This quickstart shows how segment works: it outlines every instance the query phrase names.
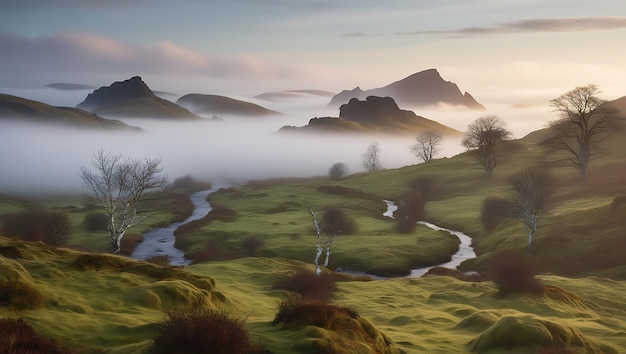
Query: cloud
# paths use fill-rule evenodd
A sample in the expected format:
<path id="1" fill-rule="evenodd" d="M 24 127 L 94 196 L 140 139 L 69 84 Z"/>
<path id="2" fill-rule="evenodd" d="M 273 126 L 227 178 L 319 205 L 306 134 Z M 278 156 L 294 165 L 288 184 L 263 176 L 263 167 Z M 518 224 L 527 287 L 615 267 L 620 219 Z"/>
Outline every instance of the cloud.
<path id="1" fill-rule="evenodd" d="M 143 46 L 126 43 L 107 37 L 87 33 L 65 32 L 33 39 L 0 31 L 0 47 L 4 53 L 0 58 L 0 65 L 5 73 L 0 79 L 0 86 L 22 82 L 26 77 L 43 82 L 29 83 L 41 85 L 53 81 L 65 82 L 76 79 L 80 82 L 85 82 L 85 78 L 100 80 L 108 77 L 107 81 L 130 75 L 172 75 L 196 78 L 200 77 L 222 79 L 228 78 L 241 79 L 262 79 L 274 76 L 287 76 L 296 72 L 250 55 L 243 55 L 226 59 L 209 56 L 189 48 L 181 46 L 171 41 L 161 41 L 152 46 Z M 96 84 L 101 82 L 86 82 Z"/>
<path id="2" fill-rule="evenodd" d="M 545 33 L 568 32 L 579 32 L 598 31 L 619 30 L 626 29 L 626 17 L 583 17 L 579 18 L 536 19 L 531 19 L 499 24 L 491 27 L 469 27 L 460 29 L 439 31 L 437 30 L 404 32 L 400 31 L 393 33 L 388 33 L 385 35 L 443 35 L 452 38 L 493 35 L 501 35 L 521 33 Z M 353 37 L 355 35 L 343 35 Z M 364 34 L 359 33 L 361 37 Z"/>

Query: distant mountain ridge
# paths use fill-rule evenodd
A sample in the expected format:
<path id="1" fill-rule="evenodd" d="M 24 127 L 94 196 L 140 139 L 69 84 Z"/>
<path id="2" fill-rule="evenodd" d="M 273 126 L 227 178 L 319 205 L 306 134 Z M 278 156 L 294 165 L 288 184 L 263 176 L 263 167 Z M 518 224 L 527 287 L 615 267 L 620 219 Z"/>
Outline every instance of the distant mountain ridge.
<path id="1" fill-rule="evenodd" d="M 317 90 L 287 90 L 285 91 L 275 91 L 262 93 L 255 96 L 254 98 L 262 100 L 274 102 L 287 101 L 291 101 L 301 99 L 305 99 L 311 96 L 328 97 L 333 97 L 335 93 L 329 91 Z"/>
<path id="2" fill-rule="evenodd" d="M 329 103 L 328 107 L 338 107 L 353 98 L 364 99 L 369 96 L 392 97 L 399 105 L 407 107 L 418 107 L 433 106 L 439 104 L 444 104 L 456 106 L 462 106 L 474 110 L 485 110 L 484 106 L 476 101 L 472 95 L 467 92 L 462 93 L 456 84 L 449 81 L 445 81 L 436 69 L 429 69 L 411 75 L 401 80 L 392 83 L 383 87 L 364 91 L 358 86 L 352 90 L 345 90 L 334 96 Z"/>
<path id="3" fill-rule="evenodd" d="M 52 124 L 56 124 L 81 128 L 98 129 L 133 130 L 142 130 L 126 124 L 120 121 L 103 118 L 94 113 L 89 112 L 81 109 L 68 107 L 55 107 L 44 103 L 6 94 L 0 94 L 0 120 L 9 120 L 23 122 L 31 122 Z"/>
<path id="4" fill-rule="evenodd" d="M 339 117 L 330 117 L 314 118 L 309 121 L 308 125 L 301 127 L 286 126 L 280 129 L 284 132 L 293 131 L 310 131 L 368 133 L 416 134 L 422 132 L 431 131 L 444 136 L 461 136 L 461 132 L 432 120 L 416 115 L 413 111 L 400 109 L 392 97 L 368 96 L 364 101 L 354 98 L 340 107 Z"/>
<path id="5" fill-rule="evenodd" d="M 200 117 L 180 106 L 170 101 L 157 97 L 154 93 L 143 81 L 138 75 L 127 80 L 115 82 L 109 86 L 104 86 L 97 89 L 88 95 L 77 107 L 106 116 L 114 116 L 137 117 L 190 119 L 200 119 Z"/>
<path id="6" fill-rule="evenodd" d="M 199 114 L 231 115 L 248 116 L 256 116 L 277 115 L 282 113 L 274 111 L 253 103 L 234 99 L 224 96 L 192 93 L 182 96 L 175 102 L 179 105 Z"/>

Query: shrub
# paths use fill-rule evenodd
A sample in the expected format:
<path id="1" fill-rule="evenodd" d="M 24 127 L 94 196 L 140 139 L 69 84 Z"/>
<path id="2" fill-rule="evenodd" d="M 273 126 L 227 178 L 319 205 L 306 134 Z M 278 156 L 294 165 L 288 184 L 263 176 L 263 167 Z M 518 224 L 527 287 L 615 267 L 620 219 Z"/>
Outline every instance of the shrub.
<path id="1" fill-rule="evenodd" d="M 53 247 L 60 246 L 66 243 L 70 239 L 72 228 L 71 223 L 68 216 L 60 212 L 49 211 L 42 209 L 29 209 L 21 212 L 9 215 L 4 220 L 3 226 L 0 230 L 0 234 L 21 239 L 22 240 L 32 242 L 41 241 Z"/>
<path id="2" fill-rule="evenodd" d="M 86 229 L 91 232 L 106 231 L 108 230 L 109 219 L 107 215 L 103 213 L 95 212 L 87 214 L 84 218 L 83 223 Z"/>
<path id="3" fill-rule="evenodd" d="M 347 216 L 347 214 L 342 209 L 330 206 L 324 207 L 323 221 L 321 225 L 323 232 L 330 235 L 337 234 L 346 234 L 348 235 L 356 233 L 356 225 L 353 219 Z"/>
<path id="4" fill-rule="evenodd" d="M 254 257 L 256 253 L 257 250 L 265 245 L 264 241 L 261 237 L 254 235 L 253 236 L 249 236 L 245 238 L 241 241 L 241 246 L 248 256 Z"/>
<path id="5" fill-rule="evenodd" d="M 533 266 L 530 262 L 528 258 L 511 252 L 502 252 L 495 256 L 493 262 L 492 267 L 493 281 L 499 290 L 498 295 L 505 296 L 514 293 L 526 293 L 536 295 L 542 295 L 545 290 L 544 286 L 539 279 L 535 279 L 535 271 Z"/>
<path id="6" fill-rule="evenodd" d="M 325 301 L 329 300 L 337 289 L 335 282 L 331 275 L 327 273 L 322 273 L 318 275 L 312 270 L 303 268 L 294 272 L 290 275 L 274 283 L 273 289 L 278 290 L 283 290 L 295 293 L 306 299 L 322 300 Z"/>
<path id="7" fill-rule="evenodd" d="M 193 192 L 206 189 L 210 189 L 212 186 L 210 182 L 196 180 L 193 176 L 188 175 L 181 177 L 177 178 L 168 186 L 167 190 L 181 190 L 187 192 Z"/>
<path id="8" fill-rule="evenodd" d="M 299 296 L 286 296 L 279 304 L 279 308 L 272 323 L 274 325 L 281 323 L 290 327 L 297 327 L 310 325 L 323 328 L 329 328 L 336 318 L 343 316 L 347 316 L 353 318 L 358 318 L 360 314 L 353 308 L 332 304 L 327 301 L 311 299 L 305 299 Z"/>
<path id="9" fill-rule="evenodd" d="M 145 259 L 147 262 L 159 265 L 168 265 L 169 263 L 169 256 L 167 255 L 153 255 Z"/>
<path id="10" fill-rule="evenodd" d="M 244 327 L 245 320 L 235 319 L 226 313 L 210 310 L 196 310 L 188 312 L 167 312 L 165 320 L 158 325 L 158 333 L 154 340 L 154 354 L 186 353 L 190 354 L 197 353 L 207 354 L 214 353 L 222 353 L 226 354 L 237 353 L 264 353 L 263 345 L 251 343 L 248 332 Z"/>
<path id="11" fill-rule="evenodd" d="M 507 200 L 502 198 L 493 197 L 489 197 L 484 199 L 481 208 L 481 222 L 485 230 L 489 232 L 493 232 L 503 221 L 507 219 L 510 214 L 509 210 L 511 209 L 511 202 Z"/>
<path id="12" fill-rule="evenodd" d="M 72 352 L 69 349 L 63 348 L 53 340 L 45 338 L 36 333 L 34 329 L 21 318 L 2 318 L 0 321 L 0 353 L 32 353 L 63 354 Z"/>
<path id="13" fill-rule="evenodd" d="M 402 233 L 411 233 L 415 230 L 417 221 L 418 221 L 423 217 L 426 201 L 420 192 L 416 191 L 408 191 L 403 195 L 398 203 L 397 202 L 398 209 L 395 213 L 395 218 L 397 222 L 396 227 L 396 231 Z"/>
<path id="14" fill-rule="evenodd" d="M 332 180 L 337 181 L 342 180 L 345 176 L 347 172 L 347 167 L 346 163 L 338 162 L 334 164 L 330 167 L 329 174 L 329 178 Z"/>

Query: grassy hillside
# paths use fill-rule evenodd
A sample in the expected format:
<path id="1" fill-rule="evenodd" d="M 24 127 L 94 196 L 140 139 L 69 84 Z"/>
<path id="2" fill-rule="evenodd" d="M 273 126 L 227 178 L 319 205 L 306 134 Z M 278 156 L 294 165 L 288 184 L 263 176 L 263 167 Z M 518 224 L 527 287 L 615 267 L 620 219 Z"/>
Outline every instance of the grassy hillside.
<path id="1" fill-rule="evenodd" d="M 182 269 L 139 262 L 106 255 L 87 254 L 0 238 L 0 317 L 23 317 L 43 334 L 56 338 L 80 352 L 147 353 L 166 310 L 180 311 L 195 307 L 222 309 L 244 320 L 252 339 L 263 343 L 267 350 L 274 353 L 359 352 L 419 353 L 423 352 L 538 353 L 621 353 L 626 347 L 626 299 L 626 264 L 623 257 L 626 223 L 626 171 L 624 130 L 604 141 L 602 151 L 590 165 L 587 179 L 579 180 L 577 170 L 566 166 L 551 169 L 558 181 L 555 209 L 538 231 L 530 259 L 546 288 L 544 295 L 500 294 L 493 281 L 467 282 L 444 276 L 375 280 L 330 271 L 339 268 L 386 276 L 406 274 L 412 268 L 446 261 L 458 248 L 457 238 L 419 226 L 409 234 L 396 232 L 395 222 L 382 216 L 386 208 L 383 198 L 401 202 L 418 181 L 433 181 L 422 218 L 448 228 L 464 231 L 471 236 L 478 258 L 464 262 L 461 269 L 489 273 L 496 255 L 504 250 L 526 255 L 527 235 L 521 223 L 511 220 L 501 222 L 491 233 L 480 222 L 481 204 L 487 196 L 509 197 L 509 178 L 526 167 L 548 159 L 543 149 L 528 138 L 502 144 L 493 177 L 487 179 L 471 155 L 465 154 L 398 169 L 353 175 L 336 182 L 325 177 L 254 181 L 245 186 L 220 190 L 209 197 L 215 210 L 203 219 L 179 228 L 176 242 L 195 263 Z M 274 283 L 302 267 L 311 269 L 316 247 L 312 220 L 305 209 L 330 207 L 342 209 L 356 224 L 355 232 L 337 237 L 327 271 L 339 285 L 334 297 L 335 303 L 353 308 L 351 316 L 338 316 L 328 323 L 272 324 L 286 290 L 274 290 Z M 71 246 L 106 253 L 106 235 L 88 233 L 81 222 L 86 214 L 98 209 L 78 198 L 38 204 L 68 213 L 75 228 Z M 178 219 L 190 212 L 183 193 L 169 194 L 152 208 L 165 211 L 135 231 L 138 235 L 151 227 Z M 4 195 L 0 199 L 0 213 L 5 215 L 26 208 L 27 202 Z M 263 241 L 256 247 L 248 247 L 250 238 Z"/>

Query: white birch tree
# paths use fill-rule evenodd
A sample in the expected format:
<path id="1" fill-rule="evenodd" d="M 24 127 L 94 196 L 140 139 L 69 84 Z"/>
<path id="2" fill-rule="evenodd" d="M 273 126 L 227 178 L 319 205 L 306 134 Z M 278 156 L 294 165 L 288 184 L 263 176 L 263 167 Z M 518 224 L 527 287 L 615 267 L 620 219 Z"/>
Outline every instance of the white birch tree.
<path id="1" fill-rule="evenodd" d="M 311 207 L 309 207 L 305 210 L 311 215 L 315 229 L 316 235 L 316 255 L 314 261 L 316 274 L 321 275 L 321 268 L 319 264 L 320 258 L 325 251 L 325 260 L 322 267 L 328 267 L 332 244 L 334 243 L 340 231 L 335 229 L 334 227 L 324 227 L 322 222 L 318 221 L 317 212 Z"/>
<path id="2" fill-rule="evenodd" d="M 143 202 L 147 200 L 151 193 L 162 190 L 167 182 L 167 177 L 160 175 L 163 169 L 159 167 L 161 160 L 147 157 L 140 159 L 129 158 L 122 160 L 122 156 L 109 153 L 100 148 L 94 155 L 91 162 L 93 170 L 81 166 L 81 179 L 90 192 L 91 196 L 103 207 L 108 218 L 108 230 L 113 253 L 119 254 L 122 240 L 127 230 L 141 221 L 144 217 Z"/>

